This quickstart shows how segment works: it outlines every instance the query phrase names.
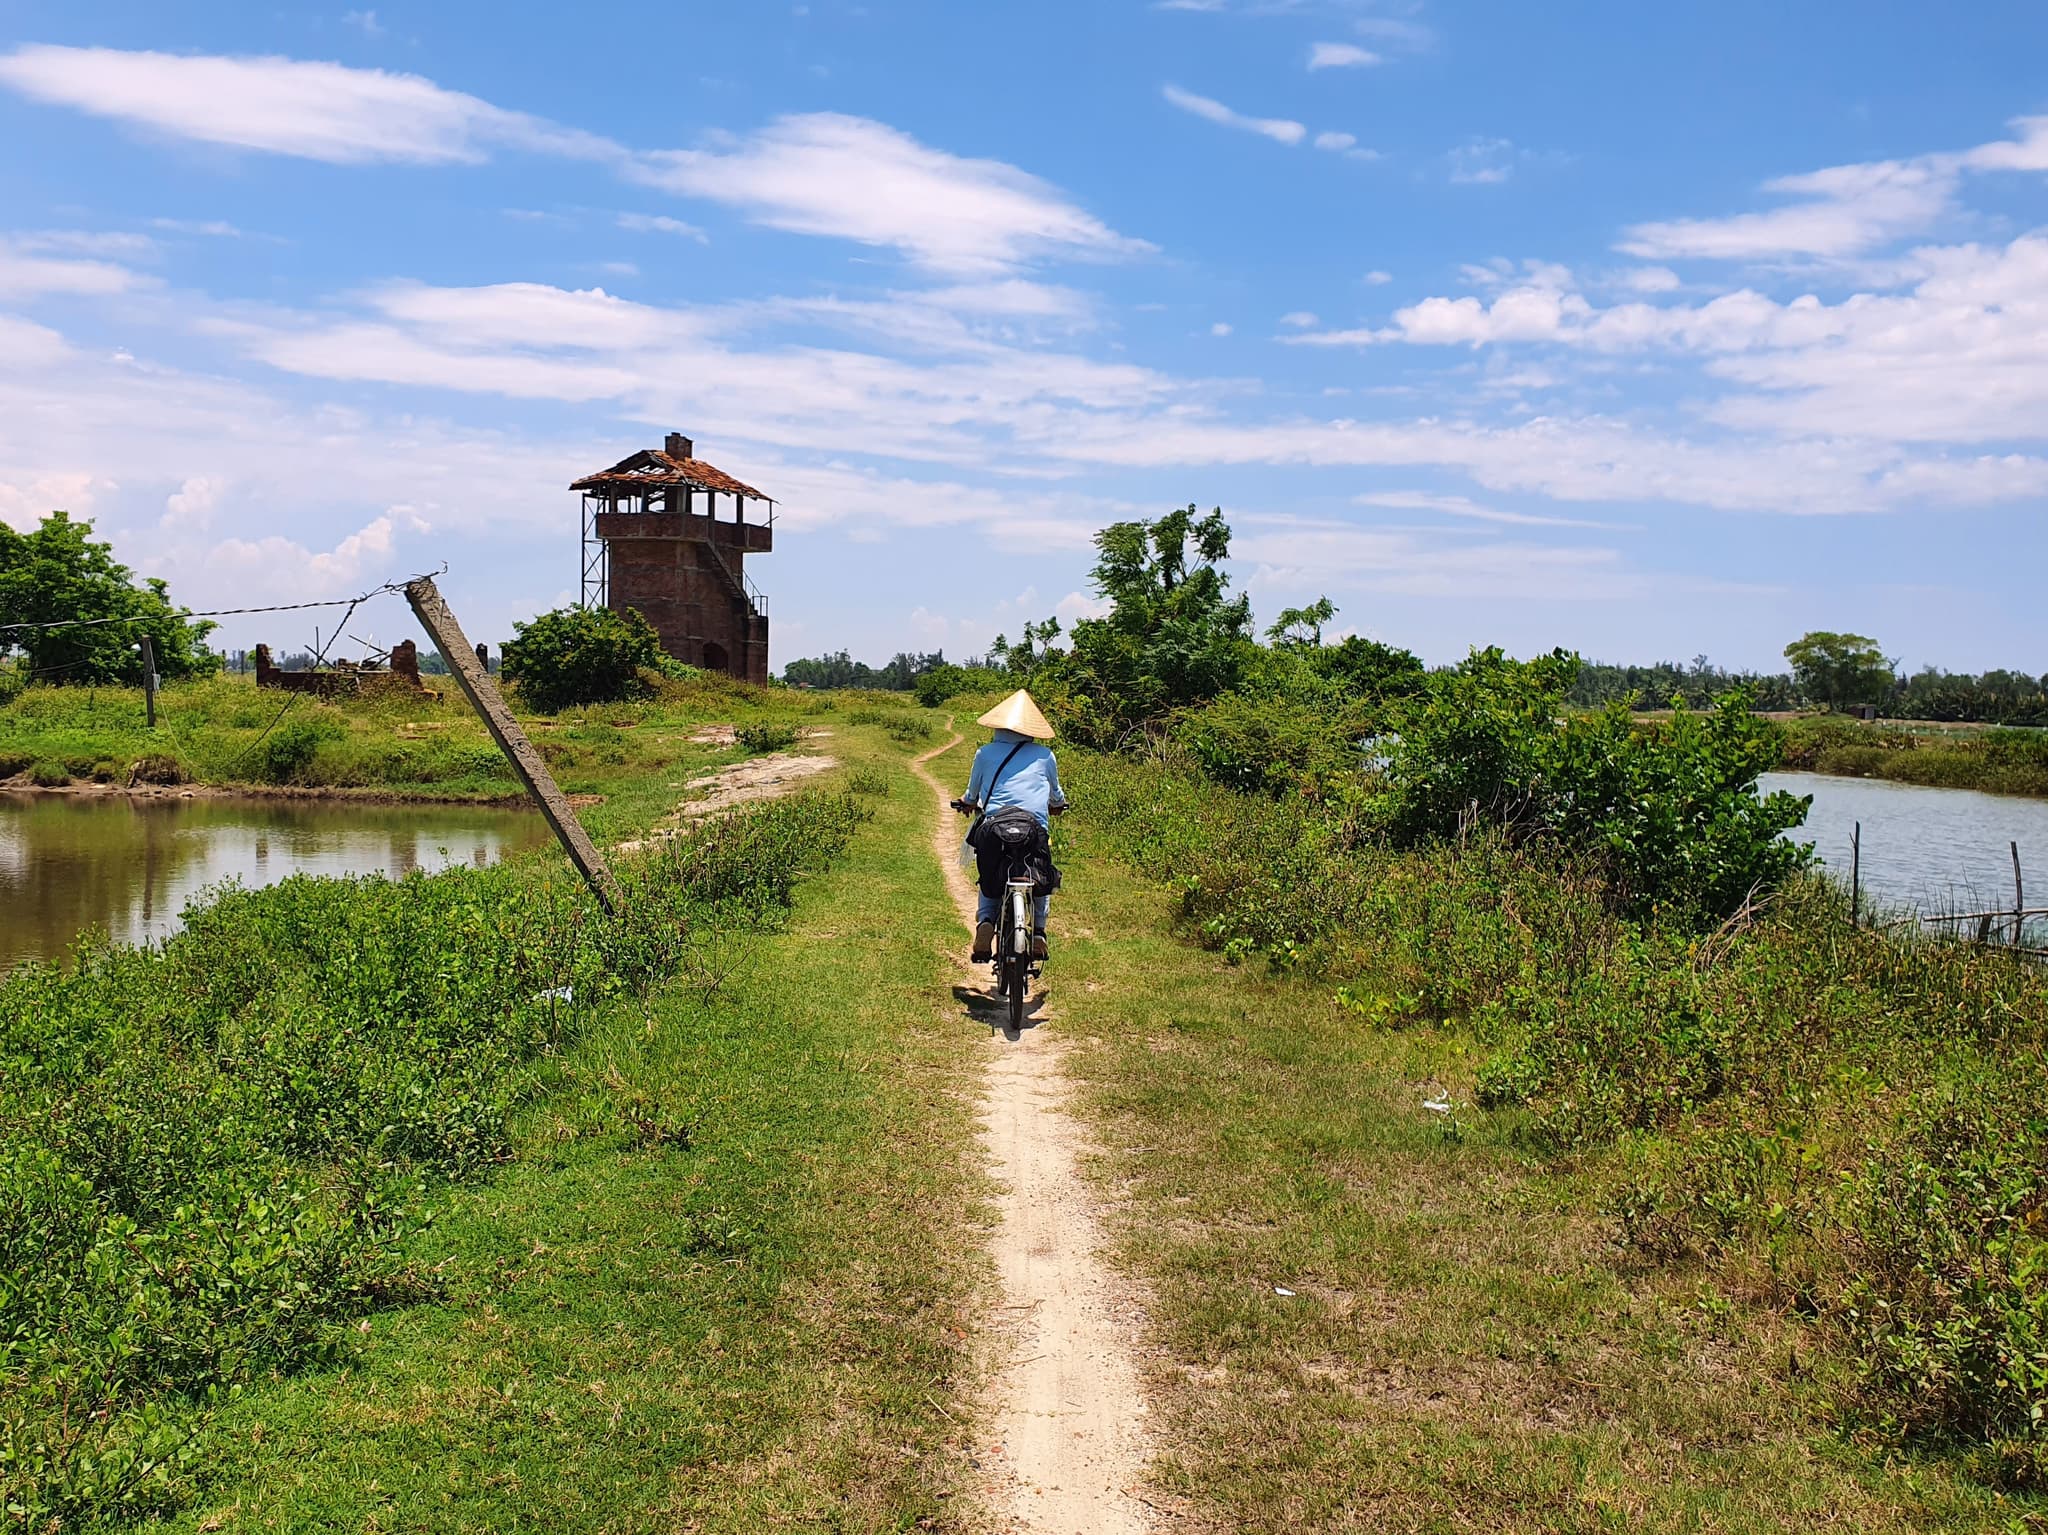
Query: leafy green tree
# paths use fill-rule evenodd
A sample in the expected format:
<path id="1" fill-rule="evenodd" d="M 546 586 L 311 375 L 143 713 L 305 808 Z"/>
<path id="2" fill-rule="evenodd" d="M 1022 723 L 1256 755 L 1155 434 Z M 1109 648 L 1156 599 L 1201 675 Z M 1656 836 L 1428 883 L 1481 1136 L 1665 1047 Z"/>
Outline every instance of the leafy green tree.
<path id="1" fill-rule="evenodd" d="M 172 606 L 164 580 L 154 577 L 137 586 L 128 567 L 114 559 L 110 544 L 91 540 L 92 525 L 60 511 L 49 514 L 34 531 L 22 535 L 0 522 L 0 656 L 13 649 L 23 653 L 29 675 L 57 683 L 138 684 L 144 679 L 138 641 L 145 634 L 152 640 L 159 677 L 169 680 L 214 673 L 222 663 L 203 643 L 218 625 L 189 617 L 189 610 Z M 76 620 L 87 621 L 62 628 L 6 629 L 7 624 L 37 625 Z"/>
<path id="2" fill-rule="evenodd" d="M 1275 645 L 1293 648 L 1321 648 L 1323 627 L 1334 618 L 1338 610 L 1327 596 L 1322 596 L 1304 608 L 1284 608 L 1266 632 L 1267 640 Z"/>
<path id="3" fill-rule="evenodd" d="M 1235 686 L 1256 649 L 1250 638 L 1251 618 L 1248 598 L 1229 595 L 1229 579 L 1220 566 L 1229 554 L 1230 530 L 1219 507 L 1204 517 L 1192 503 L 1156 520 L 1115 523 L 1098 533 L 1093 587 L 1112 604 L 1108 616 L 1076 622 L 1067 650 L 1047 652 L 1032 675 L 1046 682 L 1049 703 L 1064 726 L 1087 742 L 1106 743 L 1177 708 L 1206 701 Z"/>
<path id="4" fill-rule="evenodd" d="M 543 712 L 639 696 L 649 689 L 641 671 L 674 672 L 679 665 L 661 649 L 654 629 L 638 610 L 619 612 L 606 608 L 566 607 L 541 614 L 527 623 L 515 623 L 515 638 L 502 646 L 502 676 L 516 684 L 528 705 Z"/>
<path id="5" fill-rule="evenodd" d="M 1809 701 L 1829 709 L 1861 704 L 1876 704 L 1884 700 L 1894 685 L 1894 663 L 1886 658 L 1875 640 L 1858 634 L 1814 630 L 1784 649 L 1798 691 Z"/>

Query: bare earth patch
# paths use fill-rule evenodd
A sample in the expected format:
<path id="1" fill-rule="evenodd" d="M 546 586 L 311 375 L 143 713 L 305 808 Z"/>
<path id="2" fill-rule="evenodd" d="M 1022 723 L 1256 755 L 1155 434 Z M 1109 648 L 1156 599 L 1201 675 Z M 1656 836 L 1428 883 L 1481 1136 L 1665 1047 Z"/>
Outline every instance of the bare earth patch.
<path id="1" fill-rule="evenodd" d="M 776 753 L 736 763 L 685 784 L 686 791 L 703 797 L 687 799 L 645 837 L 618 844 L 618 853 L 631 853 L 675 838 L 689 823 L 748 803 L 780 797 L 794 790 L 804 779 L 826 772 L 838 764 L 831 756 Z"/>

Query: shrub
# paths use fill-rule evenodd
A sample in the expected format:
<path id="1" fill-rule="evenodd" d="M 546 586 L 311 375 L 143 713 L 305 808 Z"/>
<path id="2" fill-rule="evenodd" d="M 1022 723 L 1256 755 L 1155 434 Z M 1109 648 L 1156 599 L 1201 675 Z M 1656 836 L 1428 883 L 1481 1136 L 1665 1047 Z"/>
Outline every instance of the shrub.
<path id="1" fill-rule="evenodd" d="M 1251 697 L 1228 692 L 1208 704 L 1182 714 L 1171 733 L 1211 779 L 1235 790 L 1272 794 L 1292 790 L 1314 775 L 1355 770 L 1360 762 L 1357 734 L 1346 711 L 1329 698 L 1302 699 L 1283 695 Z"/>
<path id="2" fill-rule="evenodd" d="M 609 609 L 572 607 L 554 610 L 515 626 L 516 637 L 503 646 L 502 667 L 504 678 L 516 685 L 529 706 L 544 713 L 645 695 L 651 687 L 641 676 L 643 668 L 663 676 L 677 664 L 661 650 L 653 628 L 638 611 L 616 612 Z"/>
<path id="3" fill-rule="evenodd" d="M 277 784 L 309 783 L 313 781 L 311 769 L 322 747 L 345 738 L 346 729 L 338 720 L 321 716 L 286 718 L 261 738 L 248 750 L 243 759 L 248 771 L 261 781 Z"/>
<path id="4" fill-rule="evenodd" d="M 1733 692 L 1704 713 L 1680 708 L 1665 722 L 1638 722 L 1621 701 L 1591 715 L 1564 716 L 1561 708 L 1578 663 L 1562 651 L 1522 664 L 1491 650 L 1475 652 L 1461 667 L 1431 675 L 1422 691 L 1396 704 L 1380 813 L 1395 838 L 1408 842 L 1461 834 L 1475 826 L 1497 827 L 1512 840 L 1539 839 L 1599 856 L 1609 868 L 1609 897 L 1633 915 L 1678 914 L 1695 923 L 1721 919 L 1804 863 L 1810 851 L 1780 836 L 1803 822 L 1809 801 L 1783 792 L 1759 796 L 1753 786 L 1782 756 L 1782 730 L 1751 712 L 1747 695 Z"/>
<path id="5" fill-rule="evenodd" d="M 188 774 L 177 757 L 167 754 L 150 754 L 139 759 L 130 767 L 129 782 L 169 786 L 188 782 Z"/>
<path id="6" fill-rule="evenodd" d="M 776 724 L 759 723 L 738 727 L 735 731 L 735 743 L 744 751 L 756 755 L 782 751 L 795 744 L 799 734 L 794 727 Z"/>
<path id="7" fill-rule="evenodd" d="M 64 763 L 44 758 L 32 764 L 28 771 L 30 782 L 39 787 L 52 788 L 67 786 L 72 780 L 72 776 Z"/>
<path id="8" fill-rule="evenodd" d="M 868 767 L 862 767 L 854 770 L 848 777 L 848 789 L 850 793 L 881 797 L 887 797 L 891 791 L 890 779 L 878 770 Z"/>

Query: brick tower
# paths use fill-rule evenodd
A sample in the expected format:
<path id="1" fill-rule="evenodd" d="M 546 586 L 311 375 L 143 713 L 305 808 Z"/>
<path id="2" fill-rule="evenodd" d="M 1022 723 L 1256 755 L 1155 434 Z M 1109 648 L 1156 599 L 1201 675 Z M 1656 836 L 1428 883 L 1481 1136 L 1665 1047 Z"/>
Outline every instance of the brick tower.
<path id="1" fill-rule="evenodd" d="M 569 486 L 582 494 L 582 600 L 584 605 L 637 610 L 652 624 L 665 650 L 681 661 L 758 684 L 769 680 L 767 601 L 744 571 L 745 555 L 772 551 L 774 501 L 695 456 L 690 438 L 670 432 L 662 449 L 643 451 Z"/>

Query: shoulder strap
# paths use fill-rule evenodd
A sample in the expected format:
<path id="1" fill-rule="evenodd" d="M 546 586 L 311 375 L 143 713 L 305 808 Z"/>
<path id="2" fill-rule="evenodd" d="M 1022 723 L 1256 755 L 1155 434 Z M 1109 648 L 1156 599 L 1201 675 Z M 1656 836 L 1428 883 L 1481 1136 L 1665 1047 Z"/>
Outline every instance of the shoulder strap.
<path id="1" fill-rule="evenodd" d="M 1021 740 L 1014 745 L 995 771 L 984 794 L 983 801 L 977 817 L 977 822 L 987 814 L 986 805 L 1000 783 L 1004 772 L 1015 757 L 1026 745 L 1031 743 L 1027 740 Z"/>

